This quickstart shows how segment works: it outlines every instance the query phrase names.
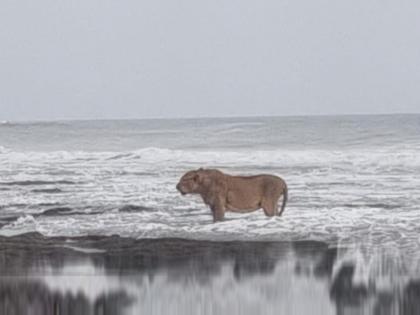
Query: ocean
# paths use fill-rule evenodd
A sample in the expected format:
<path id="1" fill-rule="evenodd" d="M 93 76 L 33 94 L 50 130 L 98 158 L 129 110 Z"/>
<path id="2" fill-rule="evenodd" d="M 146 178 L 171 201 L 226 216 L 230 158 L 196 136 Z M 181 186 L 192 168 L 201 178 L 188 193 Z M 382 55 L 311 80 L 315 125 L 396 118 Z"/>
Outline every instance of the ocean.
<path id="1" fill-rule="evenodd" d="M 333 279 L 351 265 L 351 278 L 357 288 L 364 287 L 366 298 L 363 303 L 364 309 L 380 298 L 381 289 L 396 298 L 389 314 L 401 314 L 405 302 L 402 292 L 420 277 L 420 115 L 383 115 L 379 116 L 329 116 L 175 119 L 33 122 L 1 122 L 0 127 L 0 237 L 4 240 L 22 239 L 28 235 L 37 235 L 33 239 L 61 240 L 66 237 L 69 241 L 97 238 L 138 241 L 174 241 L 177 248 L 184 248 L 178 242 L 208 242 L 222 246 L 229 244 L 250 244 L 252 254 L 262 244 L 282 244 L 273 265 L 283 262 L 284 273 L 273 267 L 271 279 L 253 278 L 262 287 L 259 300 L 247 300 L 249 307 L 240 310 L 236 304 L 219 304 L 214 291 L 238 286 L 233 298 L 241 300 L 249 296 L 254 284 L 228 281 L 236 273 L 224 269 L 223 257 L 219 273 L 201 288 L 199 275 L 181 281 L 189 296 L 210 294 L 211 303 L 178 297 L 186 306 L 178 311 L 183 314 L 215 314 L 220 311 L 250 314 L 265 305 L 267 314 L 275 313 L 283 291 L 264 291 L 287 274 L 294 273 L 294 278 L 287 277 L 288 283 L 312 291 L 304 293 L 320 303 L 319 314 L 338 313 L 341 306 L 334 302 L 332 290 Z M 282 217 L 266 218 L 261 210 L 246 214 L 227 213 L 225 221 L 214 224 L 210 211 L 197 196 L 181 196 L 175 188 L 177 181 L 186 171 L 201 167 L 219 169 L 229 174 L 248 175 L 264 173 L 281 176 L 289 186 L 289 200 Z M 330 274 L 324 285 L 312 277 L 314 270 L 302 268 L 299 254 L 294 249 L 308 242 L 315 242 L 313 246 L 328 256 L 329 250 L 334 249 L 334 260 L 325 266 Z M 168 284 L 148 283 L 150 291 L 139 293 L 148 313 L 164 314 L 160 307 L 178 296 L 168 292 L 164 303 L 146 295 L 154 290 L 168 290 Z M 144 284 L 130 283 L 130 290 L 145 290 Z M 296 295 L 287 293 L 292 302 L 302 298 L 296 290 Z M 286 308 L 287 313 L 301 313 L 302 309 Z M 306 253 L 305 261 L 320 260 Z M 47 261 L 30 255 L 29 261 Z M 196 261 L 187 260 L 186 265 L 197 265 Z M 107 251 L 95 245 L 93 250 Z M 58 264 L 47 260 L 51 267 Z"/>

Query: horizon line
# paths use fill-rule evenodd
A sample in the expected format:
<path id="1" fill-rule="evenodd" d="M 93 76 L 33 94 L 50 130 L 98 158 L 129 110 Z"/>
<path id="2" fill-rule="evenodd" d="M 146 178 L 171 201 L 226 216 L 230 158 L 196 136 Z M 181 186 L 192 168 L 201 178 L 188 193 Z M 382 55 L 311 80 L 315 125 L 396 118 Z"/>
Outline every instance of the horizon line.
<path id="1" fill-rule="evenodd" d="M 149 120 L 186 120 L 203 119 L 201 120 L 210 119 L 215 119 L 254 118 L 276 118 L 321 117 L 340 117 L 363 116 L 397 116 L 420 115 L 420 112 L 396 112 L 394 113 L 354 113 L 332 114 L 302 114 L 280 115 L 237 115 L 193 116 L 167 117 L 146 117 L 138 118 L 140 117 L 130 118 L 125 117 L 107 118 L 56 118 L 52 119 L 16 120 L 0 119 L 0 124 L 15 123 L 31 123 L 54 122 L 65 122 L 88 121 L 114 121 L 118 120 L 122 121 Z"/>

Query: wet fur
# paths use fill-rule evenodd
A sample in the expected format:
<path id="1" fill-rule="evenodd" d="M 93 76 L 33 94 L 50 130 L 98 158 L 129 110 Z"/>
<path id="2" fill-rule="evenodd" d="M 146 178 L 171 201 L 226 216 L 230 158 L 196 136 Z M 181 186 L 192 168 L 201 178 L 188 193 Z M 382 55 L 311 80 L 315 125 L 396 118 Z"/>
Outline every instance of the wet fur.
<path id="1" fill-rule="evenodd" d="M 187 172 L 179 181 L 177 188 L 182 194 L 199 194 L 202 198 L 205 204 L 209 205 L 212 211 L 214 222 L 223 220 L 225 212 L 228 211 L 244 213 L 253 211 L 262 208 L 267 216 L 281 215 L 284 210 L 287 201 L 288 195 L 287 185 L 283 179 L 277 176 L 272 175 L 238 176 L 229 175 L 215 169 L 200 169 Z M 283 195 L 281 210 L 278 212 L 278 204 L 279 198 Z"/>

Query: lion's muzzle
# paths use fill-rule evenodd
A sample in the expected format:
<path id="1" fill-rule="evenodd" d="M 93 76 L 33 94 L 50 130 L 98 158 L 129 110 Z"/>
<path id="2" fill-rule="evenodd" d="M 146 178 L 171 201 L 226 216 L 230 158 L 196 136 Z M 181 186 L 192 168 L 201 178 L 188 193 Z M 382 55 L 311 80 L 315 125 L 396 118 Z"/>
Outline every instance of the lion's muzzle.
<path id="1" fill-rule="evenodd" d="M 184 192 L 180 183 L 179 182 L 176 186 L 176 189 L 183 195 L 187 194 L 186 193 L 185 190 Z"/>

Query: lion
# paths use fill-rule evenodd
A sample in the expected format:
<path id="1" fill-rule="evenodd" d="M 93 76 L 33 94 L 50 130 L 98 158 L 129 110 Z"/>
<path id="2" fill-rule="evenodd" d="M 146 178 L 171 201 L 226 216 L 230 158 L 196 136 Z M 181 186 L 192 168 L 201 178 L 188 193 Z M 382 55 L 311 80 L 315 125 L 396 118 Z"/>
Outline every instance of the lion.
<path id="1" fill-rule="evenodd" d="M 213 221 L 215 222 L 223 220 L 226 211 L 245 213 L 257 210 L 262 208 L 266 216 L 270 217 L 282 214 L 285 208 L 288 197 L 288 189 L 285 181 L 281 178 L 277 176 L 264 174 L 252 176 L 234 176 L 226 174 L 216 169 L 201 169 L 189 171 L 182 176 L 176 188 L 182 195 L 191 194 L 199 194 L 206 205 L 210 206 L 213 216 Z M 278 212 L 278 204 L 279 198 L 283 195 L 281 210 Z"/>

